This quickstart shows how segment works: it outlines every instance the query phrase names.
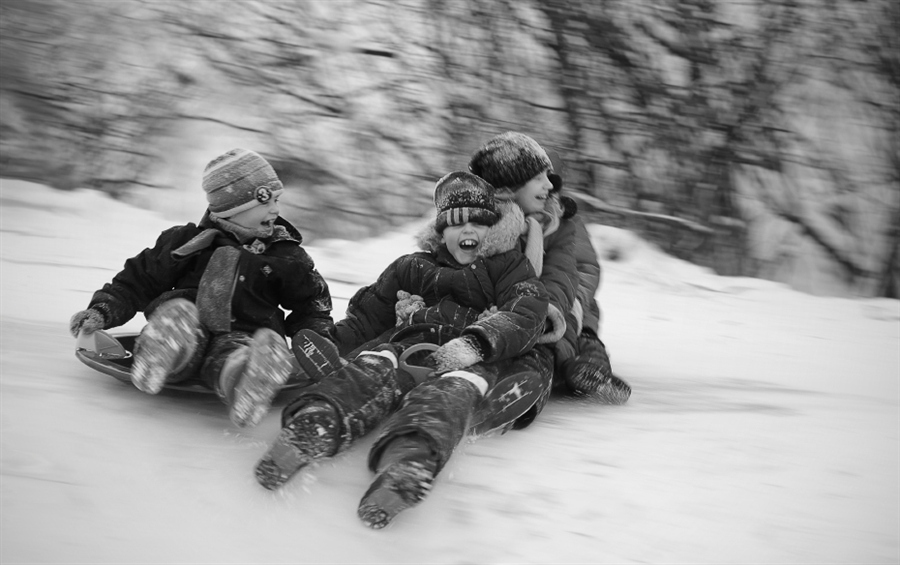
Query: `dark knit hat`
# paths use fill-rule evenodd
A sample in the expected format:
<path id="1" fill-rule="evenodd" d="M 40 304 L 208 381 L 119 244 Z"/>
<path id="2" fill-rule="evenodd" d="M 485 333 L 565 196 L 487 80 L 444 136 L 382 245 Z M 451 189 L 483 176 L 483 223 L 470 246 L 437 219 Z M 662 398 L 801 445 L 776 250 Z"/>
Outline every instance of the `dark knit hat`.
<path id="1" fill-rule="evenodd" d="M 478 149 L 469 161 L 469 170 L 485 180 L 498 189 L 505 188 L 516 190 L 545 170 L 553 171 L 553 165 L 546 151 L 531 137 L 517 132 L 506 132 L 491 139 Z M 554 182 L 554 191 L 558 190 L 559 183 Z"/>
<path id="2" fill-rule="evenodd" d="M 284 188 L 271 165 L 257 153 L 244 149 L 233 149 L 211 161 L 204 170 L 202 184 L 209 203 L 209 211 L 217 217 L 227 218 L 261 204 L 265 204 L 282 193 Z"/>
<path id="3" fill-rule="evenodd" d="M 461 171 L 448 174 L 439 180 L 435 185 L 434 202 L 437 212 L 435 230 L 440 234 L 449 225 L 460 225 L 469 222 L 477 223 L 489 226 L 493 225 L 500 219 L 496 206 L 493 187 L 484 180 L 473 174 Z"/>

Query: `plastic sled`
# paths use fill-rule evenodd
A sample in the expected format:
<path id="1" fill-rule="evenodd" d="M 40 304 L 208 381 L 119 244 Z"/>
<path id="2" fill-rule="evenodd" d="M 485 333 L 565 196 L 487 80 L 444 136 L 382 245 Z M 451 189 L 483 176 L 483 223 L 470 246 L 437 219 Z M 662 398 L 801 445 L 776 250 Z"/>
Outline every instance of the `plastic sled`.
<path id="1" fill-rule="evenodd" d="M 130 385 L 131 381 L 130 371 L 133 360 L 132 351 L 139 333 L 132 333 L 113 335 L 103 330 L 99 330 L 87 335 L 80 333 L 76 341 L 76 357 L 83 363 L 93 369 Z M 213 391 L 199 384 L 189 384 L 177 383 L 164 385 L 164 389 L 172 390 L 214 394 Z M 287 385 L 282 388 L 282 392 L 308 385 L 305 378 L 298 380 L 299 367 L 295 365 L 296 371 L 291 377 Z"/>

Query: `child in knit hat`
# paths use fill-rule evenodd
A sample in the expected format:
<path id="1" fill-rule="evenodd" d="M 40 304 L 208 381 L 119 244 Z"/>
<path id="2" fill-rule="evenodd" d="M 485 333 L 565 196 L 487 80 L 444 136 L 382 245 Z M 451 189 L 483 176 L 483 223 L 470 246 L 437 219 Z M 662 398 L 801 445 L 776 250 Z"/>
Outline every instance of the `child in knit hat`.
<path id="1" fill-rule="evenodd" d="M 357 513 L 368 526 L 382 528 L 399 512 L 421 500 L 459 442 L 471 428 L 476 410 L 497 390 L 514 390 L 504 402 L 494 403 L 493 428 L 511 426 L 540 401 L 546 387 L 543 371 L 530 364 L 519 364 L 518 359 L 531 348 L 542 331 L 547 310 L 547 294 L 517 244 L 524 225 L 524 217 L 516 206 L 498 206 L 489 183 L 465 171 L 445 175 L 435 186 L 436 219 L 418 238 L 421 251 L 402 256 L 390 264 L 374 283 L 359 290 L 350 301 L 346 318 L 336 323 L 337 347 L 313 333 L 297 349 L 301 367 L 323 378 L 303 391 L 283 410 L 283 430 L 256 468 L 256 477 L 265 488 L 276 489 L 311 461 L 338 454 L 377 426 L 384 424 L 369 456 L 369 468 L 377 474 Z M 414 376 L 397 363 L 404 351 L 424 341 L 440 346 L 424 363 L 434 369 L 431 377 Z M 414 307 L 397 309 L 398 294 Z"/>
<path id="2" fill-rule="evenodd" d="M 333 328 L 329 288 L 301 244 L 301 234 L 279 214 L 279 199 L 284 187 L 268 162 L 255 152 L 236 148 L 214 159 L 205 167 L 202 184 L 210 205 L 198 225 L 190 223 L 165 230 L 153 246 L 126 261 L 123 270 L 94 294 L 87 309 L 74 314 L 69 326 L 72 335 L 120 326 L 142 311 L 149 321 L 137 339 L 131 371 L 132 384 L 144 392 L 156 395 L 166 384 L 200 384 L 217 393 L 229 407 L 231 420 L 240 427 L 254 425 L 264 416 L 274 398 L 293 372 L 285 338 L 305 329 L 328 336 Z M 286 318 L 282 308 L 291 312 Z"/>
<path id="3" fill-rule="evenodd" d="M 600 268 L 598 260 L 574 201 L 561 195 L 562 179 L 545 150 L 532 137 L 516 132 L 506 132 L 489 140 L 476 151 L 469 162 L 469 170 L 495 186 L 499 197 L 509 199 L 520 206 L 528 219 L 528 232 L 523 236 L 526 254 L 550 294 L 551 318 L 559 322 L 555 330 L 543 336 L 539 342 L 553 347 L 556 363 L 556 384 L 577 395 L 587 395 L 615 404 L 625 403 L 631 394 L 630 386 L 612 373 L 606 348 L 598 336 L 600 312 L 595 296 L 599 286 Z"/>

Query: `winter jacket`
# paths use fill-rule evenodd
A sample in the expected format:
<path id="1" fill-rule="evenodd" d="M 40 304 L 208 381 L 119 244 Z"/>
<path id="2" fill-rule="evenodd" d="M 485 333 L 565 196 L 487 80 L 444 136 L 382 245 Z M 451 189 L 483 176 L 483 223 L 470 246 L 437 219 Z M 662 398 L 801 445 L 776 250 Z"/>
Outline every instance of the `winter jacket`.
<path id="1" fill-rule="evenodd" d="M 261 327 L 271 328 L 282 335 L 293 336 L 298 330 L 307 328 L 327 336 L 333 328 L 331 314 L 332 302 L 327 284 L 315 268 L 313 261 L 301 246 L 302 236 L 290 223 L 279 217 L 272 236 L 251 245 L 241 245 L 235 236 L 217 227 L 206 213 L 198 226 L 192 223 L 173 227 L 161 233 L 154 246 L 127 260 L 122 271 L 93 295 L 90 306 L 104 314 L 106 328 L 121 326 L 141 311 L 148 317 L 161 303 L 174 298 L 185 298 L 197 304 L 201 322 L 213 333 L 236 331 L 252 332 Z M 291 312 L 286 319 L 281 307 Z"/>
<path id="2" fill-rule="evenodd" d="M 359 290 L 350 300 L 346 318 L 336 324 L 336 339 L 342 355 L 375 338 L 421 324 L 435 325 L 450 330 L 449 336 L 469 335 L 477 338 L 483 361 L 492 362 L 517 356 L 529 350 L 543 331 L 548 301 L 547 293 L 528 261 L 516 245 L 525 221 L 521 213 L 508 208 L 508 213 L 501 212 L 501 220 L 490 229 L 482 245 L 479 259 L 468 265 L 461 265 L 452 256 L 431 224 L 420 234 L 418 243 L 421 251 L 400 257 L 388 266 L 375 283 Z M 425 306 L 398 324 L 395 309 L 397 294 L 400 290 L 423 297 Z M 497 312 L 482 315 L 493 307 Z"/>

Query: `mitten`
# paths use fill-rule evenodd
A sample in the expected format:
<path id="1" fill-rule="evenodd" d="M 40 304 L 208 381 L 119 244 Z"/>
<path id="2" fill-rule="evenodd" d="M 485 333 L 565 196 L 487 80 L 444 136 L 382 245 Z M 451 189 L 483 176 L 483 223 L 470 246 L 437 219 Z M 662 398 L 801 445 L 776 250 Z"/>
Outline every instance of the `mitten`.
<path id="1" fill-rule="evenodd" d="M 482 313 L 478 315 L 477 320 L 479 321 L 484 319 L 498 312 L 498 306 L 491 306 L 483 311 Z"/>
<path id="2" fill-rule="evenodd" d="M 431 354 L 429 360 L 433 365 L 438 373 L 461 369 L 468 367 L 482 361 L 483 357 L 478 339 L 470 335 L 452 339 Z"/>
<path id="3" fill-rule="evenodd" d="M 417 295 L 413 295 L 400 289 L 397 293 L 398 301 L 395 306 L 396 320 L 396 325 L 399 326 L 408 321 L 413 314 L 426 306 L 422 297 Z"/>
<path id="4" fill-rule="evenodd" d="M 90 334 L 96 331 L 104 328 L 106 321 L 104 315 L 99 311 L 93 308 L 81 311 L 72 316 L 70 323 L 70 331 L 73 336 L 77 337 L 81 331 Z"/>

